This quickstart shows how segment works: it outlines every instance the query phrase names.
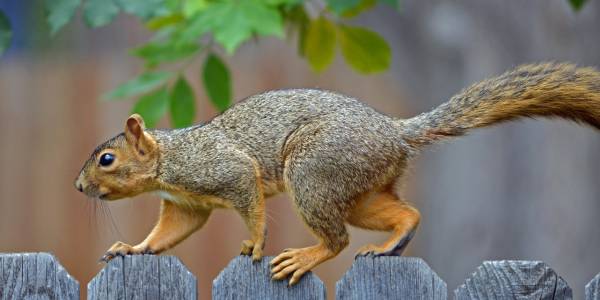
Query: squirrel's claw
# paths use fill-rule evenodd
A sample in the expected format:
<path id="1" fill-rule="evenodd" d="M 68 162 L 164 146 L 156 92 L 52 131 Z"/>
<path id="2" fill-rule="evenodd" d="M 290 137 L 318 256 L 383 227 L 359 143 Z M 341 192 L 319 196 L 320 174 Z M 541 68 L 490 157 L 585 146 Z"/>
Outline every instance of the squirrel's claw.
<path id="1" fill-rule="evenodd" d="M 148 254 L 155 254 L 155 251 L 150 248 L 145 246 L 143 247 L 139 245 L 135 246 L 128 245 L 128 244 L 120 242 L 116 242 L 99 260 L 107 263 L 111 260 L 119 256 L 123 257 L 127 255 Z"/>
<path id="2" fill-rule="evenodd" d="M 254 246 L 254 242 L 251 240 L 243 240 L 242 242 L 240 254 L 243 255 L 251 255 L 253 251 Z"/>
<path id="3" fill-rule="evenodd" d="M 371 257 L 370 256 L 376 257 L 381 256 L 401 256 L 407 245 L 414 235 L 414 230 L 402 237 L 399 241 L 398 241 L 390 247 L 390 245 L 386 248 L 378 246 L 371 244 L 366 245 L 360 248 L 355 255 L 355 259 L 361 256 Z"/>
<path id="4" fill-rule="evenodd" d="M 372 257 L 376 256 L 373 251 L 368 251 L 363 253 L 363 252 L 358 251 L 355 255 L 354 259 L 356 260 L 357 259 L 360 257 Z"/>
<path id="5" fill-rule="evenodd" d="M 253 262 L 257 262 L 261 260 L 263 255 L 262 250 L 263 247 L 257 247 L 254 241 L 250 240 L 243 240 L 240 255 L 245 255 L 250 256 L 251 254 Z"/>
<path id="6" fill-rule="evenodd" d="M 108 263 L 113 257 L 110 255 L 106 254 L 102 256 L 98 261 L 99 262 L 103 262 Z"/>
<path id="7" fill-rule="evenodd" d="M 390 249 L 387 249 L 370 244 L 365 246 L 364 246 L 358 250 L 355 256 L 355 260 L 359 257 L 369 257 L 390 256 L 401 256 L 401 255 L 405 247 L 394 247 Z"/>
<path id="8" fill-rule="evenodd" d="M 291 275 L 288 286 L 296 284 L 300 280 L 303 275 L 324 260 L 332 256 L 332 252 L 320 244 L 316 246 L 298 249 L 287 249 L 273 259 L 270 263 L 272 268 L 271 271 L 271 276 L 273 280 L 281 280 Z"/>

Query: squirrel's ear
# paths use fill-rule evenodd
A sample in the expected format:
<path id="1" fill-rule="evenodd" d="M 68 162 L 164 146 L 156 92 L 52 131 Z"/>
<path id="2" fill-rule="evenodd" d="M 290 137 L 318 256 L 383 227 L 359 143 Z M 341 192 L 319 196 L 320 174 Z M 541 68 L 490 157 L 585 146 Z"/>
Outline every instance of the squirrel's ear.
<path id="1" fill-rule="evenodd" d="M 134 146 L 141 155 L 143 155 L 146 153 L 150 153 L 156 145 L 153 139 L 150 135 L 145 132 L 145 124 L 143 118 L 137 114 L 133 114 L 127 119 L 125 129 L 125 135 L 126 139 L 130 145 Z"/>
<path id="2" fill-rule="evenodd" d="M 126 120 L 125 132 L 126 138 L 131 142 L 137 142 L 142 136 L 145 129 L 145 124 L 143 118 L 138 114 L 133 114 Z"/>

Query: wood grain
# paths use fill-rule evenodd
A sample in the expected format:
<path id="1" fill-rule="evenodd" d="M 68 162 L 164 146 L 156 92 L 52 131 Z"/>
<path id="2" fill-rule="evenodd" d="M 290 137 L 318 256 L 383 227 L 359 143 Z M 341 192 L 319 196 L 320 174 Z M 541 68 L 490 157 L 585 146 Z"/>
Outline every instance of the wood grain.
<path id="1" fill-rule="evenodd" d="M 253 263 L 250 257 L 244 256 L 238 256 L 225 268 L 213 282 L 212 298 L 217 300 L 228 299 L 325 299 L 325 288 L 322 282 L 316 275 L 311 272 L 306 273 L 296 285 L 288 287 L 287 280 L 277 281 L 272 281 L 270 275 L 270 268 L 269 261 L 274 257 L 265 257 L 259 262 Z"/>
<path id="2" fill-rule="evenodd" d="M 4 254 L 0 253 L 0 299 L 79 299 L 79 283 L 68 274 L 53 255 L 46 253 L 36 253 Z"/>
<path id="3" fill-rule="evenodd" d="M 88 299 L 197 299 L 197 288 L 196 277 L 183 265 L 179 259 L 173 256 L 137 255 L 118 257 L 110 261 L 105 268 L 98 273 L 88 285 Z"/>
<path id="4" fill-rule="evenodd" d="M 572 299 L 572 291 L 565 281 L 552 270 L 549 266 L 542 262 L 538 261 L 504 261 L 486 261 L 460 286 L 455 291 L 455 298 L 460 300 L 467 299 Z"/>
<path id="5" fill-rule="evenodd" d="M 600 273 L 594 277 L 585 287 L 585 299 L 588 300 L 600 300 Z"/>
<path id="6" fill-rule="evenodd" d="M 336 299 L 447 299 L 447 285 L 421 258 L 407 257 L 384 257 L 362 256 L 357 258 L 350 269 L 336 285 Z"/>

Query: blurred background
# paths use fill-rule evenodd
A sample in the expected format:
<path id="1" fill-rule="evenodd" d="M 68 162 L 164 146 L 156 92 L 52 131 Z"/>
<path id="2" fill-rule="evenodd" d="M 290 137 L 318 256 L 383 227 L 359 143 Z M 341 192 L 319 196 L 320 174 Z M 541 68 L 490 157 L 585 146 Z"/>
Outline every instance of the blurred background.
<path id="1" fill-rule="evenodd" d="M 145 41 L 150 34 L 137 20 L 123 15 L 107 27 L 90 31 L 78 17 L 54 38 L 50 38 L 40 1 L 0 1 L 0 7 L 9 16 L 14 32 L 13 43 L 0 62 L 0 252 L 51 251 L 82 285 L 82 296 L 88 281 L 104 266 L 97 261 L 116 240 L 134 244 L 144 239 L 158 217 L 159 199 L 148 195 L 110 203 L 98 203 L 77 192 L 72 183 L 94 146 L 122 131 L 133 101 L 109 102 L 100 100 L 100 95 L 139 73 L 143 63 L 127 54 L 128 49 Z M 600 133 L 564 121 L 524 120 L 474 132 L 466 137 L 429 148 L 413 165 L 406 179 L 405 196 L 422 211 L 422 224 L 405 255 L 422 257 L 446 281 L 451 292 L 485 260 L 508 259 L 543 260 L 556 270 L 573 287 L 575 298 L 583 298 L 583 287 L 600 269 Z M 377 31 L 392 45 L 392 69 L 380 75 L 357 75 L 338 57 L 331 68 L 320 74 L 313 73 L 291 42 L 270 37 L 243 45 L 235 56 L 223 56 L 232 72 L 235 100 L 270 89 L 297 87 L 317 87 L 339 91 L 358 98 L 390 116 L 409 117 L 437 106 L 467 85 L 524 63 L 553 60 L 600 67 L 600 4 L 592 0 L 578 13 L 564 0 L 427 1 L 404 0 L 399 12 L 381 5 L 351 21 Z M 249 236 L 241 219 L 232 211 L 216 211 L 204 228 L 167 253 L 178 256 L 198 278 L 199 297 L 209 299 L 212 281 L 239 251 L 241 240 Z M 284 248 L 309 246 L 315 241 L 297 216 L 287 196 L 281 195 L 268 200 L 268 224 L 267 255 L 276 255 Z M 363 244 L 383 241 L 387 235 L 351 229 L 351 244 L 340 256 L 317 267 L 314 272 L 325 282 L 330 298 L 334 293 L 335 283 L 352 264 L 355 251 Z M 198 99 L 198 121 L 208 121 L 217 113 L 200 87 L 200 65 L 187 69 Z M 170 126 L 164 119 L 158 127 Z"/>

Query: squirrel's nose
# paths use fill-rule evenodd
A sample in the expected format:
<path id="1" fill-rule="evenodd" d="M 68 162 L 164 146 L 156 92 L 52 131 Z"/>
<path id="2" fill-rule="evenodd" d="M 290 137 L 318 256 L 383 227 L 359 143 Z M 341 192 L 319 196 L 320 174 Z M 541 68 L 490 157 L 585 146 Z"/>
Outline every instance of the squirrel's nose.
<path id="1" fill-rule="evenodd" d="M 81 181 L 79 177 L 77 180 L 76 178 L 75 184 L 74 182 L 75 187 L 78 191 L 83 192 L 84 187 L 82 182 Z"/>

